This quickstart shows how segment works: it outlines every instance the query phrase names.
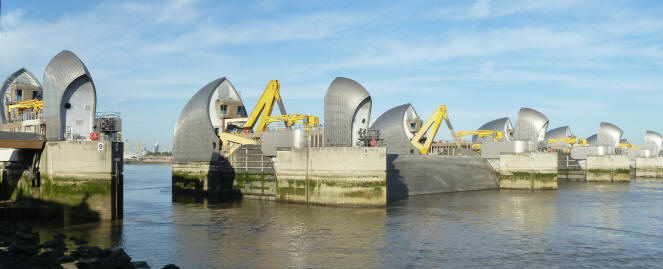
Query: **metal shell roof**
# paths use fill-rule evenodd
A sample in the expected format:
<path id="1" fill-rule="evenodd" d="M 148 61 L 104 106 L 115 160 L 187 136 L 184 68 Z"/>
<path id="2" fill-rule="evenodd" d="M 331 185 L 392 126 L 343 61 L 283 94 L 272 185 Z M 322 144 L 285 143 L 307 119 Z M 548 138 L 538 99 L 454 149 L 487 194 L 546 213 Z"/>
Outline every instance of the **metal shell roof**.
<path id="1" fill-rule="evenodd" d="M 601 145 L 608 146 L 614 149 L 615 148 L 619 147 L 619 145 L 623 132 L 620 128 L 613 124 L 605 122 L 601 122 L 597 134 L 597 139 L 596 144 Z"/>
<path id="2" fill-rule="evenodd" d="M 367 128 L 370 120 L 371 98 L 367 90 L 357 82 L 351 79 L 342 77 L 337 77 L 331 83 L 326 93 L 325 100 L 324 123 L 324 128 L 325 146 L 352 146 L 353 135 L 358 135 L 352 133 L 355 117 L 360 109 L 368 109 L 368 116 L 362 124 L 362 128 Z"/>
<path id="3" fill-rule="evenodd" d="M 2 121 L 4 124 L 7 120 L 7 111 L 5 111 L 5 105 L 8 100 L 7 91 L 12 84 L 23 84 L 32 85 L 41 88 L 41 85 L 38 80 L 34 75 L 24 68 L 21 68 L 6 78 L 2 85 L 0 89 L 0 112 L 2 115 Z"/>
<path id="4" fill-rule="evenodd" d="M 57 141 L 63 139 L 62 135 L 61 112 L 61 103 L 64 93 L 71 84 L 78 79 L 84 79 L 92 83 L 92 88 L 94 96 L 93 115 L 96 110 L 96 90 L 91 76 L 86 67 L 78 57 L 70 51 L 64 50 L 58 54 L 49 62 L 44 73 L 43 84 L 43 94 L 44 108 L 43 113 L 46 126 L 46 136 L 47 140 Z"/>
<path id="5" fill-rule="evenodd" d="M 503 132 L 504 136 L 504 140 L 508 141 L 512 140 L 511 134 L 510 132 L 513 128 L 511 121 L 508 117 L 504 117 L 490 121 L 481 126 L 478 130 L 489 130 Z M 472 141 L 476 143 L 481 142 L 481 139 L 479 139 L 478 135 L 473 135 Z M 490 138 L 485 138 L 491 141 L 493 140 Z"/>
<path id="6" fill-rule="evenodd" d="M 647 131 L 645 136 L 644 139 L 644 143 L 646 148 L 651 150 L 653 156 L 659 156 L 660 152 L 663 147 L 663 136 L 657 132 L 651 131 Z"/>
<path id="7" fill-rule="evenodd" d="M 418 117 L 412 105 L 408 103 L 391 108 L 378 117 L 373 124 L 372 128 L 379 130 L 382 138 L 387 149 L 387 154 L 419 154 L 419 152 L 410 142 L 411 137 L 407 129 L 406 120 L 409 119 L 413 119 Z"/>
<path id="8" fill-rule="evenodd" d="M 572 138 L 573 136 L 569 126 L 561 126 L 563 127 L 558 127 L 546 132 L 545 138 L 546 140 L 551 139 L 559 139 Z"/>
<path id="9" fill-rule="evenodd" d="M 210 116 L 210 106 L 211 100 L 217 91 L 217 89 L 221 89 L 221 95 L 235 96 L 239 96 L 234 87 L 224 76 L 209 83 L 199 90 L 188 102 L 183 109 L 176 123 L 174 131 L 173 148 L 175 162 L 207 162 L 219 160 L 219 139 L 215 132 Z"/>
<path id="10" fill-rule="evenodd" d="M 547 128 L 549 122 L 546 116 L 539 112 L 533 109 L 527 108 L 521 108 L 519 112 L 517 120 L 513 140 L 524 140 L 535 141 L 539 142 L 544 141 Z"/>
<path id="11" fill-rule="evenodd" d="M 588 144 L 595 145 L 597 144 L 597 134 L 594 134 L 586 138 Z"/>

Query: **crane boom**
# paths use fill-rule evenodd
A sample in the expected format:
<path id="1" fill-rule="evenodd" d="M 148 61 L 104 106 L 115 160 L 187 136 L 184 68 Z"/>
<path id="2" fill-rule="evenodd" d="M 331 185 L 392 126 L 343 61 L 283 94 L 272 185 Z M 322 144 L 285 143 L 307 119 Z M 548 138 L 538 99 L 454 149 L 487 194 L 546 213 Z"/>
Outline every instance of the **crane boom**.
<path id="1" fill-rule="evenodd" d="M 248 118 L 244 126 L 244 129 L 253 129 L 257 121 L 258 124 L 256 132 L 259 133 L 263 132 L 267 125 L 269 124 L 268 119 L 271 115 L 275 104 L 277 101 L 281 114 L 285 115 L 287 114 L 280 95 L 280 84 L 278 80 L 271 80 L 268 84 Z M 260 120 L 258 123 L 258 118 Z"/>
<path id="2" fill-rule="evenodd" d="M 18 109 L 18 113 L 20 114 L 26 109 L 33 109 L 35 112 L 39 110 L 43 110 L 43 100 L 33 99 L 32 100 L 28 100 L 19 102 L 15 104 L 8 105 L 8 110 L 13 110 L 11 109 L 17 108 Z"/>
<path id="3" fill-rule="evenodd" d="M 476 135 L 480 138 L 487 137 L 485 136 L 492 137 L 494 141 L 496 141 L 504 138 L 504 133 L 500 131 L 488 130 L 474 130 L 470 131 L 459 131 L 457 135 L 459 137 L 465 136 L 468 135 Z"/>
<path id="4" fill-rule="evenodd" d="M 456 145 L 460 150 L 461 146 L 457 138 L 456 133 L 453 129 L 448 116 L 447 111 L 447 107 L 444 105 L 440 105 L 426 122 L 419 130 L 414 136 L 411 140 L 411 144 L 418 149 L 419 149 L 420 153 L 424 155 L 428 154 L 430 148 L 433 142 L 441 124 L 443 119 L 448 127 Z M 431 131 L 426 138 L 424 143 L 422 145 L 421 141 L 429 130 Z"/>
<path id="5" fill-rule="evenodd" d="M 548 139 L 548 143 L 550 144 L 559 142 L 563 142 L 567 144 L 573 144 L 586 145 L 588 140 L 584 139 L 575 138 L 571 137 L 573 138 L 552 138 Z"/>

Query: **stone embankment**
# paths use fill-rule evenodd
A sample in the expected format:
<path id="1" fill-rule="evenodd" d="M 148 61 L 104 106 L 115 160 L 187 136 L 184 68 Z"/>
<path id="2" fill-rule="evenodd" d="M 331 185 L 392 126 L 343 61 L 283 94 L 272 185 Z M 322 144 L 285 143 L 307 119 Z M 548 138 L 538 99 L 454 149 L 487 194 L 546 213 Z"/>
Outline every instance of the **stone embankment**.
<path id="1" fill-rule="evenodd" d="M 96 246 L 89 246 L 86 240 L 73 237 L 68 238 L 63 234 L 54 235 L 52 240 L 42 242 L 39 234 L 32 231 L 31 227 L 20 224 L 10 223 L 0 223 L 0 268 L 12 269 L 17 268 L 76 268 L 85 269 L 89 268 L 112 269 L 151 268 L 145 261 L 132 261 L 122 248 L 102 249 Z M 67 239 L 78 247 L 74 250 L 69 250 L 66 246 Z M 180 267 L 170 264 L 162 268 L 173 269 Z"/>

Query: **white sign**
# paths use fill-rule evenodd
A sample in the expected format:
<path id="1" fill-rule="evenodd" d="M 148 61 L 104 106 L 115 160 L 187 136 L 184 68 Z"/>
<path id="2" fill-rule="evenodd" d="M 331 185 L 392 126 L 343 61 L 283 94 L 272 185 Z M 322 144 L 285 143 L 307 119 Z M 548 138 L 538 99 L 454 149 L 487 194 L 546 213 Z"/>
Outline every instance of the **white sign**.
<path id="1" fill-rule="evenodd" d="M 102 143 L 98 143 L 98 151 L 103 151 L 104 149 L 104 144 Z"/>

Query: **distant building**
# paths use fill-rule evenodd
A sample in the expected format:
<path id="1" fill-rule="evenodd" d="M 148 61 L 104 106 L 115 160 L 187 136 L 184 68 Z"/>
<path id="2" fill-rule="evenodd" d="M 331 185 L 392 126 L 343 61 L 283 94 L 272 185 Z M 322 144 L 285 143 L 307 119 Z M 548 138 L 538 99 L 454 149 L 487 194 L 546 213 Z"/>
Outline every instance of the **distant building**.
<path id="1" fill-rule="evenodd" d="M 159 153 L 160 151 L 159 147 L 159 143 L 157 142 L 154 147 L 153 149 L 153 153 Z"/>

